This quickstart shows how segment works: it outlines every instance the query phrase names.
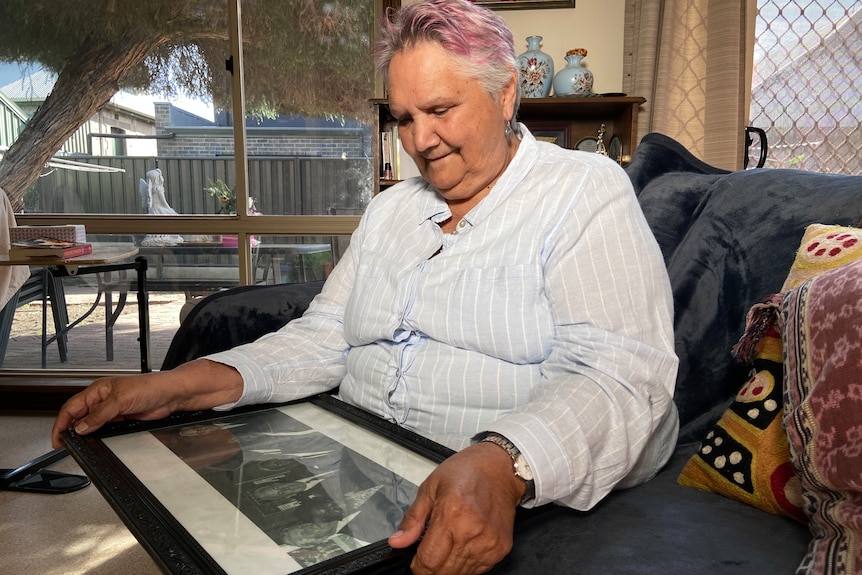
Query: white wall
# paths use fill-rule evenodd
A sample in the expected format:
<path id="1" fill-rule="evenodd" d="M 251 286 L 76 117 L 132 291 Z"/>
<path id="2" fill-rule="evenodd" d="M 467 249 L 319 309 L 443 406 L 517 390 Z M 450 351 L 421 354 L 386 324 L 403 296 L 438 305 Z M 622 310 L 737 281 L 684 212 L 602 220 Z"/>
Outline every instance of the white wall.
<path id="1" fill-rule="evenodd" d="M 623 40 L 625 5 L 624 0 L 576 0 L 574 9 L 500 10 L 500 14 L 514 33 L 516 55 L 527 50 L 526 37 L 533 35 L 543 36 L 541 49 L 554 59 L 555 71 L 565 68 L 565 51 L 574 48 L 587 48 L 588 56 L 581 62 L 595 74 L 593 91 L 597 93 L 622 91 L 623 57 Z M 413 3 L 417 0 L 401 0 L 404 5 Z"/>

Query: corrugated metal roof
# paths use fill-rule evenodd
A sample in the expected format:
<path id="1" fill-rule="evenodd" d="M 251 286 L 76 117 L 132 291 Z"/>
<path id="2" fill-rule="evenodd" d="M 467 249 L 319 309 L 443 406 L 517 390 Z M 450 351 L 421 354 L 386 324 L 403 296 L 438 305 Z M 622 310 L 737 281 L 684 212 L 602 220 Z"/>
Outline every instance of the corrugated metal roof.
<path id="1" fill-rule="evenodd" d="M 18 102 L 29 102 L 40 103 L 50 94 L 56 81 L 57 75 L 44 69 L 40 69 L 32 74 L 1 87 L 0 90 L 11 100 Z M 121 90 L 111 98 L 111 102 L 116 106 L 145 116 L 149 118 L 154 118 L 154 109 L 152 97 L 142 96 Z"/>
<path id="2" fill-rule="evenodd" d="M 824 37 L 819 44 L 793 60 L 752 88 L 752 101 L 760 103 L 767 116 L 780 123 L 782 118 L 793 119 L 797 125 L 807 126 L 820 125 L 858 125 L 858 119 L 862 114 L 862 35 L 862 10 L 857 10 L 836 30 Z"/>
<path id="3" fill-rule="evenodd" d="M 51 91 L 56 81 L 56 74 L 45 70 L 40 70 L 25 77 L 0 87 L 0 90 L 9 98 L 16 101 L 43 101 Z"/>

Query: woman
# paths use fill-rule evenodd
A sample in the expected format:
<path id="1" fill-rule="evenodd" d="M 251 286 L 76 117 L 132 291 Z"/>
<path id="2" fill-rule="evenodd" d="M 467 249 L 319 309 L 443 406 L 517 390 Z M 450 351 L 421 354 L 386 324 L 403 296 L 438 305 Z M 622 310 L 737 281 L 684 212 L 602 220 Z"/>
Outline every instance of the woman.
<path id="1" fill-rule="evenodd" d="M 495 13 L 462 0 L 432 0 L 405 7 L 384 29 L 377 60 L 388 84 L 390 109 L 398 122 L 401 140 L 422 174 L 373 198 L 344 256 L 304 317 L 254 343 L 181 366 L 172 372 L 97 381 L 63 408 L 54 428 L 86 432 L 116 417 L 157 418 L 173 411 L 295 399 L 339 386 L 341 399 L 379 414 L 460 451 L 438 467 L 421 486 L 418 497 L 389 544 L 406 548 L 423 536 L 412 565 L 413 573 L 476 573 L 487 571 L 511 550 L 515 507 L 553 502 L 587 510 L 613 489 L 646 481 L 664 464 L 675 443 L 677 420 L 672 398 L 677 361 L 673 351 L 671 293 L 661 255 L 642 215 L 625 172 L 607 158 L 537 142 L 524 126 L 515 123 L 518 99 L 513 35 Z"/>

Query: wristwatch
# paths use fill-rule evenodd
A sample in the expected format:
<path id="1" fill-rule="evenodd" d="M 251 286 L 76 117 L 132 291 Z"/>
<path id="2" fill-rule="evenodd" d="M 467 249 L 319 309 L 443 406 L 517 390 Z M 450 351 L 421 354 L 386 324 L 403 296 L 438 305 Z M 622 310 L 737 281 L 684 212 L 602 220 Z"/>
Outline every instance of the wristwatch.
<path id="1" fill-rule="evenodd" d="M 490 432 L 480 441 L 494 443 L 505 450 L 513 460 L 514 475 L 526 483 L 526 489 L 525 494 L 520 503 L 522 504 L 534 498 L 535 496 L 535 485 L 532 472 L 523 455 L 514 444 L 501 434 Z"/>

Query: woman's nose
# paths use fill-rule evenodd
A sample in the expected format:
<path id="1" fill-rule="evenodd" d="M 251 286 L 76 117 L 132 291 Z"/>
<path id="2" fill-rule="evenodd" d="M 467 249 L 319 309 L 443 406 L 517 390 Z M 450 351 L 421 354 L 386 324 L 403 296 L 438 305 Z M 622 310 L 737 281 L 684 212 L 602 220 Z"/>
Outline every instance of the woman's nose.
<path id="1" fill-rule="evenodd" d="M 409 128 L 411 132 L 410 136 L 417 153 L 422 153 L 432 148 L 438 144 L 440 140 L 433 122 L 424 120 L 414 120 Z"/>

